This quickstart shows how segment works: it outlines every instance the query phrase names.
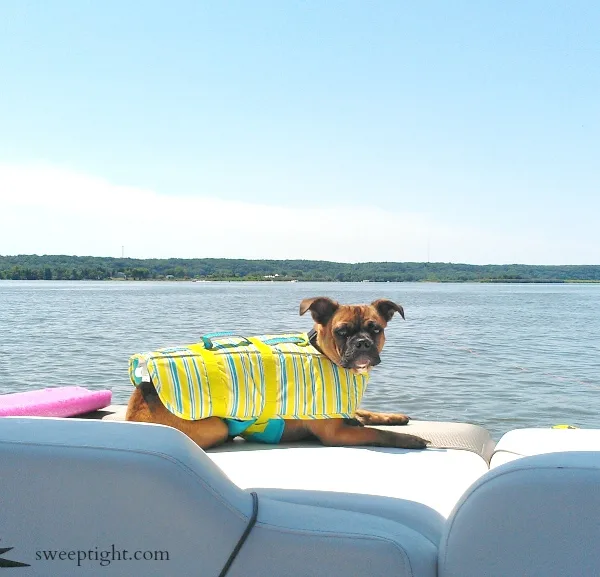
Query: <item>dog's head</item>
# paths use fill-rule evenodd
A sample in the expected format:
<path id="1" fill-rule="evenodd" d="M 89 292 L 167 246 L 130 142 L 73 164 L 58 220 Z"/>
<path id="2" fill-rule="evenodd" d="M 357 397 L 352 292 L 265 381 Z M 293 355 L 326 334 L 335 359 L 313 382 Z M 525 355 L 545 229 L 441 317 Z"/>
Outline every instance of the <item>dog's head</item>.
<path id="1" fill-rule="evenodd" d="M 366 305 L 342 305 L 328 297 L 316 297 L 303 300 L 300 305 L 300 316 L 309 310 L 316 324 L 317 338 L 317 346 L 330 360 L 341 367 L 364 373 L 381 362 L 379 354 L 383 348 L 385 341 L 384 330 L 396 311 L 404 318 L 403 307 L 389 300 L 380 299 Z"/>

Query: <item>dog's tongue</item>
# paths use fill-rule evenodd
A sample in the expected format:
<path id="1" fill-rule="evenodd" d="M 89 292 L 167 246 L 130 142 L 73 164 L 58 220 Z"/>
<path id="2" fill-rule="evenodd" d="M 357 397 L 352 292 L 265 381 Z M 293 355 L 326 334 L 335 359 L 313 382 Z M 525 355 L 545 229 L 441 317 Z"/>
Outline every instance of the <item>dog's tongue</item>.
<path id="1" fill-rule="evenodd" d="M 357 359 L 354 364 L 354 368 L 357 372 L 362 373 L 367 371 L 371 364 L 371 360 L 370 359 L 361 357 L 362 358 Z"/>

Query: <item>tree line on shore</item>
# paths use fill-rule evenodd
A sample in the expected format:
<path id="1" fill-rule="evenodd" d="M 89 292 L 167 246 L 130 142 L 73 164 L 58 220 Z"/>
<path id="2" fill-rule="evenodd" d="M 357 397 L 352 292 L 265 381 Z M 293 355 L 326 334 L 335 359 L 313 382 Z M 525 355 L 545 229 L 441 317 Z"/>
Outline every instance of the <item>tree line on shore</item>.
<path id="1" fill-rule="evenodd" d="M 367 281 L 376 282 L 557 282 L 600 282 L 600 265 L 571 265 L 559 266 L 514 264 L 510 265 L 475 265 L 450 263 L 400 262 L 371 262 L 351 264 L 324 261 L 294 260 L 194 259 L 142 259 L 99 257 L 83 257 L 63 255 L 16 255 L 12 256 L 0 256 L 0 279 L 17 280 L 102 280 L 117 279 L 140 280 L 193 280 L 268 281 L 328 281 L 351 282 Z"/>

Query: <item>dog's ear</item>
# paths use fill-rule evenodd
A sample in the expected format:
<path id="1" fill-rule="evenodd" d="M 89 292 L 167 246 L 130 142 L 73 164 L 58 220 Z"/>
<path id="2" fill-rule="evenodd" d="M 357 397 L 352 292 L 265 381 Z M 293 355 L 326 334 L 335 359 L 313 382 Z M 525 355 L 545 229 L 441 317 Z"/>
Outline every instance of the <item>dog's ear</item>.
<path id="1" fill-rule="evenodd" d="M 392 319 L 394 312 L 398 312 L 404 320 L 405 318 L 403 307 L 397 304 L 390 300 L 384 299 L 379 299 L 372 302 L 371 305 L 377 310 L 381 317 L 385 319 L 386 322 L 388 322 Z"/>
<path id="2" fill-rule="evenodd" d="M 326 325 L 339 307 L 339 303 L 327 297 L 316 297 L 312 298 L 308 298 L 303 300 L 300 304 L 299 314 L 302 315 L 308 310 L 310 310 L 313 320 L 320 325 Z"/>

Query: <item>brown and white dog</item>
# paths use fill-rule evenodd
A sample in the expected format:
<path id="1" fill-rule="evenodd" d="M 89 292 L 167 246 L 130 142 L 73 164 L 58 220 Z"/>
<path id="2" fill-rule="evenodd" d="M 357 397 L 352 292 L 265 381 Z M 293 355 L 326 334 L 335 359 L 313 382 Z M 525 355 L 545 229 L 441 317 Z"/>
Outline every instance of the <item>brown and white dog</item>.
<path id="1" fill-rule="evenodd" d="M 379 299 L 370 304 L 356 305 L 342 305 L 327 297 L 303 299 L 300 305 L 300 315 L 310 311 L 315 323 L 316 338 L 313 342 L 316 348 L 338 366 L 358 372 L 363 372 L 380 363 L 380 354 L 385 342 L 384 330 L 396 311 L 404 318 L 403 307 L 389 300 Z M 372 428 L 362 425 L 406 425 L 410 418 L 402 414 L 376 413 L 364 410 L 357 410 L 354 425 L 343 419 L 285 420 L 281 442 L 297 441 L 314 436 L 325 445 L 365 445 L 417 449 L 425 448 L 428 441 L 413 435 Z M 163 406 L 152 383 L 144 383 L 134 390 L 127 409 L 126 420 L 161 424 L 173 427 L 183 432 L 204 449 L 216 446 L 228 441 L 228 427 L 220 417 L 212 417 L 194 421 L 181 419 L 170 412 Z"/>

